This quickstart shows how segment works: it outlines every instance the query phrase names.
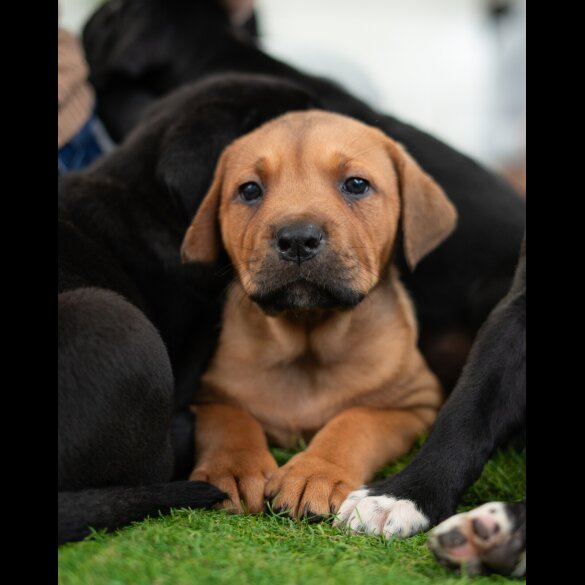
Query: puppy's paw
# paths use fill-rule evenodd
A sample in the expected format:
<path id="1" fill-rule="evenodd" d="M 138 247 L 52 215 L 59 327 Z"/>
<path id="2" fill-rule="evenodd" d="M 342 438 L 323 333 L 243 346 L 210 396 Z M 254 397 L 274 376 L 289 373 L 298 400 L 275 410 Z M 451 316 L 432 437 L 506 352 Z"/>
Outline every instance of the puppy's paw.
<path id="1" fill-rule="evenodd" d="M 262 452 L 236 451 L 238 452 L 221 453 L 214 457 L 208 457 L 205 462 L 201 462 L 191 473 L 190 479 L 208 482 L 227 494 L 228 498 L 216 506 L 237 513 L 260 513 L 264 508 L 264 491 L 268 477 L 279 467 L 269 451 Z"/>
<path id="2" fill-rule="evenodd" d="M 345 528 L 352 532 L 373 535 L 383 535 L 387 538 L 396 537 L 408 537 L 427 529 L 430 523 L 428 518 L 421 512 L 413 501 L 405 499 L 396 498 L 389 495 L 369 495 L 369 488 L 363 487 L 351 493 L 342 504 L 334 524 L 336 526 Z"/>
<path id="3" fill-rule="evenodd" d="M 468 512 L 455 515 L 447 519 L 432 530 L 429 536 L 429 546 L 439 561 L 448 566 L 456 568 L 463 568 L 468 575 L 475 575 L 492 572 L 515 577 L 524 576 L 526 569 L 525 532 L 518 529 L 518 525 L 513 516 L 514 505 L 497 502 L 490 502 Z"/>
<path id="4" fill-rule="evenodd" d="M 265 493 L 267 498 L 271 499 L 274 508 L 287 511 L 292 517 L 297 518 L 307 517 L 316 519 L 336 512 L 349 492 L 356 487 L 356 483 L 343 468 L 323 459 L 303 453 L 299 453 L 272 475 L 266 486 Z"/>

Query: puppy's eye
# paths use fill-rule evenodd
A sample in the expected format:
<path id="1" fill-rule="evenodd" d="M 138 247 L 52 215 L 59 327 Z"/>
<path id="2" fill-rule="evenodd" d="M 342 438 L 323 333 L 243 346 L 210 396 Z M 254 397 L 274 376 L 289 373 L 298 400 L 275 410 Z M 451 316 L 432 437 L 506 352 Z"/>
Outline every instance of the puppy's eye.
<path id="1" fill-rule="evenodd" d="M 263 191 L 259 184 L 255 182 L 248 182 L 241 185 L 238 190 L 241 197 L 244 201 L 248 202 L 252 202 L 259 199 L 263 196 Z"/>
<path id="2" fill-rule="evenodd" d="M 359 177 L 350 177 L 344 182 L 343 186 L 343 190 L 347 193 L 354 195 L 362 195 L 368 192 L 370 184 L 367 180 Z"/>

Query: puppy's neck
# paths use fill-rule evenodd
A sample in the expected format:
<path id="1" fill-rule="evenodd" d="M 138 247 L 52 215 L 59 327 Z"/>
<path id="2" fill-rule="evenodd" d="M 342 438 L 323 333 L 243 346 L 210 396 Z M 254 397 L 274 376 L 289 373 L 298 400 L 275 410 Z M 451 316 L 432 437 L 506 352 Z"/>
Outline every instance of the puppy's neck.
<path id="1" fill-rule="evenodd" d="M 292 326 L 304 329 L 309 332 L 321 326 L 329 320 L 337 317 L 342 311 L 336 310 L 326 310 L 316 309 L 297 312 L 288 312 L 271 316 L 274 318 L 283 320 Z"/>
<path id="2" fill-rule="evenodd" d="M 223 334 L 226 339 L 234 339 L 238 332 L 247 331 L 246 348 L 241 347 L 241 352 L 260 361 L 267 367 L 286 364 L 311 365 L 324 365 L 346 360 L 349 354 L 356 349 L 347 341 L 356 336 L 351 334 L 357 332 L 364 343 L 376 336 L 380 330 L 387 332 L 392 329 L 392 323 L 412 311 L 410 304 L 397 279 L 395 271 L 391 270 L 388 274 L 367 296 L 361 303 L 351 310 L 320 310 L 274 315 L 267 315 L 248 297 L 239 281 L 234 281 L 227 298 L 224 316 Z"/>

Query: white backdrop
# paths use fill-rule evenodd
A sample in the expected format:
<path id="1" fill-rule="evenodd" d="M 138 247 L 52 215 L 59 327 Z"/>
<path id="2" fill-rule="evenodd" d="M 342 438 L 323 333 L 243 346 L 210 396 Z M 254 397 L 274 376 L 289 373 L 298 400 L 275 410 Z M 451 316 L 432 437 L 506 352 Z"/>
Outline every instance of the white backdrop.
<path id="1" fill-rule="evenodd" d="M 516 28 L 509 25 L 499 49 L 486 12 L 486 0 L 256 0 L 263 45 L 267 51 L 307 70 L 333 77 L 353 92 L 382 110 L 391 113 L 432 133 L 459 149 L 492 166 L 496 166 L 523 148 L 524 130 L 519 104 L 524 102 L 524 23 L 525 0 L 518 0 L 520 14 Z M 60 0 L 62 25 L 77 32 L 100 0 Z"/>

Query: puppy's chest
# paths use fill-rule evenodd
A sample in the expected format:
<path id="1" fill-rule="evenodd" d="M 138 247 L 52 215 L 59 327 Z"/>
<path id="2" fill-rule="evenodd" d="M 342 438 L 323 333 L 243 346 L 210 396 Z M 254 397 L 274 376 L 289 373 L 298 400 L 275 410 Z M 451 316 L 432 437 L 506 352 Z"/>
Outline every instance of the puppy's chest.
<path id="1" fill-rule="evenodd" d="M 294 446 L 300 438 L 308 439 L 337 414 L 352 406 L 369 406 L 379 408 L 398 406 L 407 390 L 402 383 L 409 356 L 415 349 L 416 331 L 409 304 L 400 301 L 400 289 L 391 282 L 373 294 L 367 303 L 363 303 L 351 311 L 336 313 L 321 321 L 308 325 L 282 317 L 267 317 L 252 304 L 227 303 L 219 346 L 207 372 L 204 376 L 199 402 L 227 402 L 238 405 L 256 418 L 272 441 L 286 447 Z"/>
<path id="2" fill-rule="evenodd" d="M 253 348 L 248 347 L 237 349 L 235 343 L 222 344 L 205 376 L 201 399 L 205 401 L 225 400 L 243 408 L 256 418 L 272 441 L 284 447 L 294 447 L 301 438 L 307 441 L 334 416 L 349 407 L 367 404 L 382 407 L 389 406 L 400 398 L 400 388 L 393 385 L 404 362 L 404 334 L 386 337 L 384 344 L 379 340 L 370 340 L 356 349 L 349 347 L 343 352 L 327 351 L 317 355 L 309 351 L 287 354 L 276 344 Z M 384 356 L 379 352 L 382 345 Z"/>
<path id="3" fill-rule="evenodd" d="M 275 365 L 269 368 L 252 363 L 234 363 L 234 369 L 230 376 L 224 371 L 222 377 L 221 392 L 229 401 L 237 404 L 249 412 L 256 418 L 272 441 L 284 447 L 294 447 L 300 439 L 309 440 L 313 434 L 334 416 L 352 404 L 367 385 L 356 364 L 349 363 L 324 366 L 316 362 L 309 354 L 290 364 Z"/>

